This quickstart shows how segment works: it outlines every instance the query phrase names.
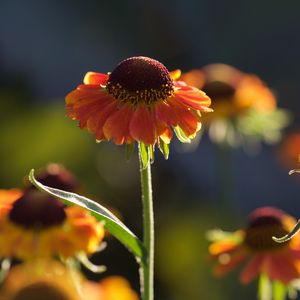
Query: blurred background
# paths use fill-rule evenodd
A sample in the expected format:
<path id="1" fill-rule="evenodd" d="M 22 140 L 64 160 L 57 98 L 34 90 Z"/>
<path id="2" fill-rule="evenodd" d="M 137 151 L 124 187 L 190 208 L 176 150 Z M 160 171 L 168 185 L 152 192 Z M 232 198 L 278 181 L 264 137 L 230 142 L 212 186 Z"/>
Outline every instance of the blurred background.
<path id="1" fill-rule="evenodd" d="M 119 0 L 103 1 L 73 1 L 1 0 L 0 5 L 0 90 L 1 111 L 0 136 L 1 140 L 0 157 L 0 188 L 19 187 L 31 168 L 39 169 L 49 162 L 63 163 L 83 183 L 85 195 L 115 209 L 127 225 L 141 236 L 141 220 L 140 187 L 136 152 L 129 163 L 125 161 L 124 149 L 109 143 L 96 144 L 93 135 L 78 129 L 77 125 L 65 114 L 63 97 L 81 82 L 86 71 L 110 72 L 121 60 L 131 56 L 142 55 L 154 58 L 165 64 L 169 70 L 179 69 L 186 71 L 212 63 L 227 63 L 247 73 L 254 73 L 264 80 L 277 96 L 279 106 L 289 110 L 293 115 L 290 125 L 284 132 L 283 141 L 273 146 L 262 144 L 258 152 L 251 155 L 241 147 L 229 149 L 226 158 L 220 157 L 216 148 L 205 132 L 198 146 L 187 149 L 175 142 L 171 146 L 170 158 L 166 162 L 157 150 L 153 173 L 156 231 L 156 299 L 162 300 L 227 299 L 254 299 L 256 292 L 256 281 L 245 287 L 238 283 L 238 270 L 223 279 L 215 279 L 211 273 L 213 264 L 208 257 L 208 243 L 205 237 L 206 230 L 219 227 L 232 231 L 245 225 L 245 217 L 256 207 L 270 205 L 283 209 L 298 218 L 300 214 L 300 179 L 298 175 L 288 176 L 289 169 L 297 167 L 297 154 L 292 161 L 285 160 L 282 146 L 286 137 L 300 128 L 300 108 L 299 104 L 300 84 L 300 70 L 299 66 L 300 40 L 299 1 L 291 1 L 287 4 L 279 0 L 267 1 L 209 0 L 123 1 Z M 110 236 L 107 249 L 93 260 L 98 263 L 106 264 L 108 268 L 107 274 L 118 274 L 127 277 L 138 291 L 138 269 L 133 257 L 116 241 Z M 222 169 L 225 163 L 227 172 L 227 193 L 230 197 L 225 206 L 221 198 Z M 300 142 L 291 145 L 296 153 L 300 153 Z"/>

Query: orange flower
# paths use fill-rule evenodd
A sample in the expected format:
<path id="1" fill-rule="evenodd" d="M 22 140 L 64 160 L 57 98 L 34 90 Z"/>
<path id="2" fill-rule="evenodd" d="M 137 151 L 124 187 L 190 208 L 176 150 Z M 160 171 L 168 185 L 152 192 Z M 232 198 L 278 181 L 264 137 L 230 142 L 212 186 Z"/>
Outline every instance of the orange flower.
<path id="1" fill-rule="evenodd" d="M 165 143 L 169 144 L 173 134 L 171 128 L 180 136 L 184 135 L 188 139 L 193 138 L 200 128 L 200 112 L 209 112 L 210 98 L 203 92 L 196 88 L 175 80 L 180 76 L 180 71 L 169 72 L 165 66 L 156 60 L 146 57 L 139 56 L 129 58 L 121 62 L 111 73 L 105 74 L 89 72 L 85 75 L 84 84 L 80 85 L 66 97 L 67 114 L 74 120 L 79 120 L 79 128 L 86 128 L 95 135 L 98 141 L 107 140 L 113 140 L 115 144 L 130 144 L 136 141 L 149 145 Z"/>
<path id="2" fill-rule="evenodd" d="M 214 269 L 214 274 L 218 276 L 222 276 L 233 269 L 243 261 L 248 259 L 247 263 L 240 276 L 241 283 L 248 283 L 258 275 L 263 273 L 267 275 L 270 280 L 279 281 L 284 284 L 288 284 L 294 279 L 299 278 L 300 274 L 300 239 L 299 234 L 287 243 L 277 243 L 272 240 L 272 236 L 280 237 L 285 235 L 292 230 L 296 223 L 295 219 L 281 210 L 271 207 L 264 207 L 255 210 L 250 216 L 248 226 L 231 234 L 225 234 L 224 237 L 218 238 L 210 245 L 209 250 L 212 258 L 219 261 Z"/>
<path id="3" fill-rule="evenodd" d="M 0 300 L 24 300 L 28 299 L 61 300 L 80 300 L 84 299 L 89 300 L 138 300 L 138 296 L 131 288 L 129 284 L 124 278 L 117 276 L 108 277 L 98 283 L 90 281 L 84 278 L 80 272 L 74 269 L 67 268 L 62 264 L 56 261 L 50 260 L 34 260 L 17 266 L 12 268 L 1 287 L 0 292 Z"/>
<path id="4" fill-rule="evenodd" d="M 276 100 L 271 90 L 255 75 L 244 73 L 228 65 L 222 64 L 210 64 L 198 70 L 193 70 L 187 73 L 183 74 L 180 78 L 188 84 L 192 83 L 205 92 L 213 101 L 214 113 L 203 116 L 202 123 L 208 125 L 210 138 L 216 142 L 225 142 L 230 145 L 236 145 L 241 143 L 248 138 L 250 142 L 262 140 L 269 143 L 273 143 L 278 141 L 280 137 L 280 132 L 288 123 L 288 116 L 286 112 L 277 108 Z"/>
<path id="5" fill-rule="evenodd" d="M 228 65 L 222 64 L 212 64 L 204 67 L 200 70 L 193 70 L 187 73 L 183 74 L 180 78 L 189 84 L 190 82 L 197 83 L 196 86 L 206 92 L 214 101 L 214 109 L 215 113 L 207 116 L 208 121 L 214 119 L 222 117 L 230 118 L 238 116 L 250 108 L 254 108 L 259 110 L 266 111 L 275 109 L 276 103 L 274 96 L 270 90 L 257 76 L 244 73 Z"/>
<path id="6" fill-rule="evenodd" d="M 35 260 L 13 267 L 8 274 L 1 286 L 0 293 L 0 300 L 16 300 L 37 299 L 52 300 L 56 299 L 63 300 L 81 300 L 78 289 L 74 280 L 74 272 L 67 268 L 62 264 L 57 261 L 49 260 Z M 82 280 L 81 275 L 76 273 L 78 282 Z"/>
<path id="7" fill-rule="evenodd" d="M 289 169 L 294 169 L 295 165 L 298 159 L 298 166 L 300 166 L 300 130 L 298 129 L 286 135 L 283 140 L 281 144 L 279 156 L 283 164 Z"/>
<path id="8" fill-rule="evenodd" d="M 19 259 L 28 259 L 36 257 L 44 257 L 55 256 L 70 257 L 74 256 L 80 252 L 84 252 L 88 254 L 95 252 L 103 238 L 104 234 L 103 226 L 92 216 L 85 210 L 76 206 L 65 207 L 61 202 L 35 189 L 30 189 L 23 192 L 19 190 L 1 190 L 0 193 L 0 257 L 15 257 Z"/>
<path id="9" fill-rule="evenodd" d="M 100 300 L 138 300 L 139 298 L 136 292 L 133 290 L 131 288 L 128 281 L 123 278 L 119 276 L 110 276 L 103 279 L 97 283 L 88 282 L 85 286 L 85 290 L 87 290 L 89 286 L 90 292 L 93 288 L 95 296 L 98 294 L 98 298 L 95 297 L 95 299 Z"/>

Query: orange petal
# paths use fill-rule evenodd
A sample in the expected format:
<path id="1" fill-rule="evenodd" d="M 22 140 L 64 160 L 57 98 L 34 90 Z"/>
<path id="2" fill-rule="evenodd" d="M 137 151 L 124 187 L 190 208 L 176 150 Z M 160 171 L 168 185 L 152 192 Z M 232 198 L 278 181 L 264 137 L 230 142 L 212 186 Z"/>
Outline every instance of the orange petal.
<path id="1" fill-rule="evenodd" d="M 169 126 L 176 126 L 177 124 L 176 119 L 176 115 L 174 110 L 169 104 L 169 103 L 162 102 L 158 102 L 154 105 L 153 109 L 155 114 L 155 119 L 160 121 L 160 122 L 164 123 Z"/>
<path id="2" fill-rule="evenodd" d="M 243 270 L 240 276 L 240 279 L 242 283 L 246 284 L 248 283 L 256 277 L 260 271 L 260 268 L 262 264 L 263 260 L 263 255 L 256 255 L 248 262 L 246 266 Z"/>
<path id="3" fill-rule="evenodd" d="M 104 139 L 105 139 L 104 130 L 104 126 L 108 118 L 117 111 L 117 101 L 113 101 L 108 104 L 102 107 L 99 111 L 95 111 L 93 115 L 91 115 L 87 122 L 87 128 L 96 135 L 96 139 L 100 141 Z"/>
<path id="4" fill-rule="evenodd" d="M 178 70 L 171 71 L 169 74 L 171 78 L 171 79 L 176 80 L 179 78 L 180 78 L 181 74 L 181 70 L 177 69 Z"/>
<path id="5" fill-rule="evenodd" d="M 106 85 L 107 82 L 109 77 L 107 74 L 98 73 L 94 72 L 87 72 L 85 76 L 83 81 L 87 86 L 87 84 L 98 85 Z"/>
<path id="6" fill-rule="evenodd" d="M 156 132 L 157 136 L 158 136 L 167 144 L 169 144 L 173 136 L 173 133 L 170 127 L 164 122 L 158 118 L 156 114 L 154 114 L 155 118 L 155 124 Z"/>
<path id="7" fill-rule="evenodd" d="M 299 260 L 300 262 L 300 249 L 291 249 L 290 252 L 291 252 L 291 256 L 295 259 Z"/>
<path id="8" fill-rule="evenodd" d="M 104 111 L 106 107 L 109 107 L 114 102 L 116 106 L 116 102 L 111 100 L 112 99 L 101 99 L 99 102 L 99 99 L 89 104 L 82 103 L 82 105 L 74 106 L 72 110 L 70 110 L 74 120 L 75 119 L 76 119 L 80 121 L 80 127 L 83 128 L 87 126 L 87 122 L 89 119 L 93 118 L 93 115 L 97 120 L 103 113 L 103 109 Z M 91 129 L 90 125 L 89 128 Z"/>
<path id="9" fill-rule="evenodd" d="M 138 105 L 138 106 L 134 113 L 130 122 L 129 128 L 131 136 L 136 140 L 144 143 L 147 145 L 151 145 L 155 143 L 156 136 L 155 129 L 154 119 L 150 112 L 149 111 L 146 105 Z"/>
<path id="10" fill-rule="evenodd" d="M 66 97 L 66 102 L 67 106 L 71 106 L 81 102 L 82 101 L 88 99 L 94 99 L 98 97 L 100 98 L 105 97 L 109 96 L 108 95 L 104 89 L 96 85 L 79 85 L 75 90 L 69 93 Z"/>
<path id="11" fill-rule="evenodd" d="M 234 252 L 230 254 L 228 253 L 221 254 L 218 258 L 219 260 L 219 264 L 215 267 L 213 271 L 216 276 L 222 276 L 234 269 L 237 266 L 246 258 L 247 254 L 247 253 L 244 248 L 239 248 Z"/>
<path id="12" fill-rule="evenodd" d="M 189 137 L 193 137 L 195 134 L 200 128 L 199 124 L 200 124 L 196 115 L 184 105 L 181 105 L 172 101 L 171 103 L 170 101 L 170 105 L 174 110 L 175 115 L 176 113 L 176 121 L 177 125 L 181 128 L 188 138 Z"/>
<path id="13" fill-rule="evenodd" d="M 0 189 L 0 205 L 5 204 L 10 204 L 12 203 L 23 195 L 23 192 L 19 189 Z"/>
<path id="14" fill-rule="evenodd" d="M 132 117 L 133 112 L 130 106 L 126 105 L 123 106 L 123 107 L 118 110 L 112 115 L 108 118 L 104 125 L 103 129 L 104 135 L 108 140 L 112 138 L 114 141 L 114 143 L 119 145 L 124 143 L 129 143 L 133 140 L 129 132 L 129 124 Z"/>
<path id="15" fill-rule="evenodd" d="M 180 102 L 192 108 L 197 110 L 209 112 L 213 110 L 212 109 L 208 107 L 211 103 L 211 99 L 202 91 L 198 89 L 189 87 L 185 88 L 175 89 L 174 96 L 175 99 Z"/>
<path id="16" fill-rule="evenodd" d="M 235 250 L 240 245 L 235 242 L 231 241 L 219 241 L 212 243 L 209 247 L 209 253 L 214 256 L 217 256 L 223 253 L 227 253 Z"/>
<path id="17" fill-rule="evenodd" d="M 163 132 L 162 131 L 159 135 L 161 139 L 162 139 L 164 143 L 168 144 L 170 143 L 173 136 L 173 132 L 172 131 L 169 127 L 166 127 Z"/>
<path id="18" fill-rule="evenodd" d="M 298 278 L 300 274 L 296 266 L 296 262 L 292 259 L 289 252 L 285 252 L 285 253 L 269 255 L 265 257 L 265 258 L 261 271 L 266 273 L 272 281 L 273 280 L 278 280 L 285 284 L 287 284 L 292 280 Z"/>
<path id="19" fill-rule="evenodd" d="M 8 214 L 12 207 L 13 203 L 23 195 L 23 193 L 21 190 L 17 189 L 7 189 L 9 190 L 0 189 L 0 219 L 1 219 L 6 215 Z"/>

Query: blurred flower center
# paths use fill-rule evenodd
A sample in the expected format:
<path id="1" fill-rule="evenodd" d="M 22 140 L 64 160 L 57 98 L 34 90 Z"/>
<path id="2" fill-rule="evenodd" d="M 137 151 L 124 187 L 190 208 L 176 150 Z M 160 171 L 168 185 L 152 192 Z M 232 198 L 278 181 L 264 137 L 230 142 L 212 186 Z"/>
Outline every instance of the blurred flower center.
<path id="1" fill-rule="evenodd" d="M 247 229 L 246 228 L 246 233 L 245 242 L 248 247 L 254 251 L 262 251 L 274 249 L 278 249 L 287 246 L 287 243 L 277 243 L 272 240 L 272 236 L 280 237 L 286 235 L 288 232 L 284 227 L 280 219 L 276 216 L 259 216 L 252 219 Z"/>
<path id="2" fill-rule="evenodd" d="M 218 81 L 213 81 L 205 84 L 202 88 L 203 91 L 211 98 L 216 101 L 216 100 L 221 99 L 229 99 L 235 94 L 235 90 L 234 87 L 224 82 Z"/>
<path id="3" fill-rule="evenodd" d="M 57 200 L 51 197 L 36 190 L 30 190 L 14 203 L 12 208 L 9 214 L 9 219 L 13 222 L 22 226 L 30 228 L 35 227 L 41 227 L 43 228 L 61 224 L 65 220 L 66 216 L 63 204 Z"/>
<path id="4" fill-rule="evenodd" d="M 121 62 L 113 71 L 109 76 L 109 79 L 106 88 L 109 94 L 110 94 L 115 98 L 125 103 L 129 103 L 135 105 L 138 103 L 143 102 L 147 104 L 150 104 L 159 100 L 164 100 L 173 94 L 173 83 L 168 70 L 163 64 L 151 58 L 139 56 L 141 57 L 131 57 Z"/>
<path id="5" fill-rule="evenodd" d="M 47 186 L 48 186 L 59 189 L 72 192 L 78 187 L 78 183 L 71 173 L 66 170 L 62 165 L 52 163 L 48 165 L 46 169 L 37 176 L 37 180 L 43 184 Z M 35 189 L 34 185 L 30 185 L 29 188 Z"/>
<path id="6" fill-rule="evenodd" d="M 40 299 L 47 300 L 71 300 L 71 298 L 69 297 L 64 293 L 60 290 L 53 286 L 45 282 L 38 282 L 40 283 L 35 283 L 25 287 L 25 288 L 21 289 L 17 294 L 13 296 L 12 300 L 42 300 Z"/>

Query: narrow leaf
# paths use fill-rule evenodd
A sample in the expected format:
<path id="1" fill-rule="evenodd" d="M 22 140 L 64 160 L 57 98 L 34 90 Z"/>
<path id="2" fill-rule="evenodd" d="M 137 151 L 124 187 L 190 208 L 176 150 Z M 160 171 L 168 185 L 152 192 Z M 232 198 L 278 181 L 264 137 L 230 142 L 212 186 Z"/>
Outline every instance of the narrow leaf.
<path id="1" fill-rule="evenodd" d="M 140 142 L 139 145 L 140 149 L 139 153 L 140 151 L 140 157 L 142 164 L 143 169 L 144 169 L 148 166 L 149 160 L 149 155 L 148 148 L 144 143 Z"/>
<path id="2" fill-rule="evenodd" d="M 154 161 L 154 146 L 152 145 L 146 146 L 148 147 L 148 151 L 150 158 L 152 164 Z"/>
<path id="3" fill-rule="evenodd" d="M 286 299 L 287 289 L 285 285 L 278 281 L 274 281 L 273 284 L 273 299 L 276 300 L 284 300 Z"/>
<path id="4" fill-rule="evenodd" d="M 261 300 L 271 300 L 272 298 L 272 285 L 269 279 L 266 275 L 262 273 L 259 277 L 258 290 L 258 299 Z"/>
<path id="5" fill-rule="evenodd" d="M 183 131 L 179 126 L 175 126 L 177 127 L 174 127 L 174 130 L 177 137 L 182 143 L 189 143 L 191 142 L 190 138 L 187 137 Z"/>
<path id="6" fill-rule="evenodd" d="M 288 241 L 292 238 L 299 232 L 300 228 L 300 220 L 298 220 L 297 224 L 295 226 L 292 230 L 291 232 L 286 235 L 282 237 L 277 237 L 273 236 L 272 238 L 275 242 L 279 243 L 283 243 Z"/>
<path id="7" fill-rule="evenodd" d="M 122 243 L 138 258 L 144 259 L 145 251 L 143 246 L 140 240 L 115 216 L 107 209 L 98 203 L 87 198 L 73 193 L 49 187 L 44 185 L 36 180 L 34 176 L 34 170 L 32 169 L 29 175 L 29 179 L 35 187 L 42 191 L 47 193 L 63 201 L 66 205 L 75 204 L 86 209 L 90 211 L 95 218 L 100 221 L 104 221 L 104 225 L 105 229 L 118 239 Z"/>
<path id="8" fill-rule="evenodd" d="M 102 273 L 106 271 L 106 266 L 102 265 L 96 265 L 94 264 L 90 261 L 85 253 L 80 253 L 77 257 L 80 262 L 89 270 L 94 273 Z"/>
<path id="9" fill-rule="evenodd" d="M 168 160 L 169 154 L 169 145 L 166 143 L 161 139 L 160 138 L 159 147 L 160 151 L 162 152 L 166 160 L 167 158 Z"/>
<path id="10" fill-rule="evenodd" d="M 295 170 L 290 170 L 288 174 L 291 175 L 295 173 L 300 173 L 300 169 L 293 169 Z"/>

